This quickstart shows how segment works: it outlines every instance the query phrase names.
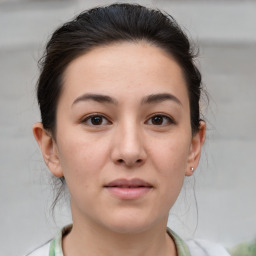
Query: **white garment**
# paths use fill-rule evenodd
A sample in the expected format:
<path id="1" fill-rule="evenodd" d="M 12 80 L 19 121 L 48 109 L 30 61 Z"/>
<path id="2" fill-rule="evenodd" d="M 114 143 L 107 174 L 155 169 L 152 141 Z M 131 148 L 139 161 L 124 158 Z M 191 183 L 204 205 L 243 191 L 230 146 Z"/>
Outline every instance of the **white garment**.
<path id="1" fill-rule="evenodd" d="M 188 247 L 191 254 L 191 256 L 230 256 L 230 254 L 219 244 L 214 243 L 206 240 L 196 239 L 195 240 L 191 240 L 185 241 Z"/>

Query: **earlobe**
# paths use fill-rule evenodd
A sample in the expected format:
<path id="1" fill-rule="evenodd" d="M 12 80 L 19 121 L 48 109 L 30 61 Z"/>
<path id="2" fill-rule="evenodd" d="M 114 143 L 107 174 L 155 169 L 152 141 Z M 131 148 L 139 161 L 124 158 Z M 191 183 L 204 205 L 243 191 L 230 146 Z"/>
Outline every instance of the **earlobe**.
<path id="1" fill-rule="evenodd" d="M 198 132 L 194 135 L 192 139 L 190 151 L 188 159 L 187 168 L 186 172 L 185 173 L 186 176 L 192 176 L 199 163 L 200 158 L 201 154 L 202 147 L 204 143 L 205 139 L 206 125 L 204 121 L 200 121 L 200 127 Z"/>
<path id="2" fill-rule="evenodd" d="M 56 148 L 56 143 L 49 132 L 43 128 L 43 127 L 42 123 L 35 123 L 33 126 L 33 133 L 36 140 L 41 150 L 42 155 L 46 164 L 53 175 L 58 177 L 62 177 L 63 173 L 60 165 L 57 147 Z"/>

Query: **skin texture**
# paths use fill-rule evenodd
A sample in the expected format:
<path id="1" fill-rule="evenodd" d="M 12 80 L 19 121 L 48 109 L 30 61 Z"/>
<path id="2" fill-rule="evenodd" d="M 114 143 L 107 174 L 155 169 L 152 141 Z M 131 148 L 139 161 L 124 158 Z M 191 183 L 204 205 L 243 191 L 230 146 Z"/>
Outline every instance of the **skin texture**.
<path id="1" fill-rule="evenodd" d="M 193 136 L 191 131 L 189 101 L 186 85 L 181 69 L 174 59 L 162 50 L 145 42 L 133 43 L 126 42 L 96 48 L 72 61 L 65 72 L 63 90 L 58 104 L 56 138 L 52 139 L 51 134 L 44 130 L 41 123 L 35 124 L 33 129 L 34 135 L 40 147 L 47 166 L 54 175 L 59 177 L 64 176 L 71 195 L 71 204 L 73 220 L 73 230 L 64 238 L 63 247 L 65 255 L 80 255 L 85 247 L 87 255 L 176 255 L 175 245 L 165 232 L 169 211 L 175 202 L 183 184 L 184 177 L 192 175 L 191 167 L 197 167 L 205 134 L 205 125 L 202 121 L 199 132 Z M 105 186 L 117 179 L 133 180 L 139 179 L 150 184 L 150 188 L 135 198 L 115 194 Z"/>

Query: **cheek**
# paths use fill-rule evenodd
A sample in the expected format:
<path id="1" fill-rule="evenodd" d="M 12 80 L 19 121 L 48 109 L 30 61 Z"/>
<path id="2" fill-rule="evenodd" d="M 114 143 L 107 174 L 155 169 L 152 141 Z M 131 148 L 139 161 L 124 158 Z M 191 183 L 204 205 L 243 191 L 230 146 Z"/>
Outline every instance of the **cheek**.
<path id="1" fill-rule="evenodd" d="M 60 151 L 60 163 L 67 185 L 70 194 L 73 201 L 78 202 L 82 202 L 86 205 L 93 203 L 90 201 L 95 198 L 90 195 L 98 195 L 100 192 L 99 188 L 102 186 L 102 182 L 100 173 L 103 168 L 105 161 L 104 154 L 105 148 L 98 145 L 93 144 L 80 140 L 69 140 L 65 143 L 64 147 L 63 143 Z"/>
<path id="2" fill-rule="evenodd" d="M 96 174 L 98 174 L 105 164 L 107 155 L 106 152 L 108 150 L 107 143 L 100 143 L 96 140 L 85 136 L 81 134 L 81 137 L 77 132 L 76 135 L 71 136 L 67 136 L 63 135 L 62 138 L 66 138 L 59 141 L 59 153 L 60 165 L 62 169 L 64 175 L 68 184 L 68 180 L 75 180 L 78 184 L 86 181 L 90 182 L 92 178 L 94 178 Z"/>
<path id="3" fill-rule="evenodd" d="M 160 143 L 154 143 L 154 147 L 151 147 L 150 153 L 152 161 L 155 166 L 158 170 L 161 175 L 166 176 L 170 176 L 175 177 L 184 176 L 184 175 L 189 154 L 189 150 L 190 146 L 189 139 L 185 138 L 183 140 L 180 136 L 176 136 L 176 137 L 163 141 Z"/>
<path id="4" fill-rule="evenodd" d="M 158 171 L 158 184 L 161 189 L 161 197 L 164 202 L 163 207 L 165 207 L 169 210 L 173 205 L 177 198 L 183 185 L 189 152 L 190 143 L 189 145 L 188 141 L 190 140 L 184 139 L 186 140 L 172 138 L 174 139 L 165 142 L 158 147 L 154 149 L 156 153 L 153 160 L 156 167 Z"/>

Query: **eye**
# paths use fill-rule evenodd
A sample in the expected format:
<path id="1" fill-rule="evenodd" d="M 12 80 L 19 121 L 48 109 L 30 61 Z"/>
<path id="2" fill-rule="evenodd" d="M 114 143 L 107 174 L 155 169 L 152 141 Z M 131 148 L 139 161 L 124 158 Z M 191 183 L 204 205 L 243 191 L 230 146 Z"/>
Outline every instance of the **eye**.
<path id="1" fill-rule="evenodd" d="M 173 119 L 170 117 L 166 115 L 158 114 L 156 115 L 155 115 L 149 118 L 146 122 L 146 123 L 150 125 L 163 126 L 173 124 L 175 123 Z"/>
<path id="2" fill-rule="evenodd" d="M 90 126 L 96 126 L 109 125 L 110 123 L 110 122 L 107 118 L 102 115 L 96 114 L 92 115 L 91 115 L 84 118 L 82 122 L 83 123 Z"/>

